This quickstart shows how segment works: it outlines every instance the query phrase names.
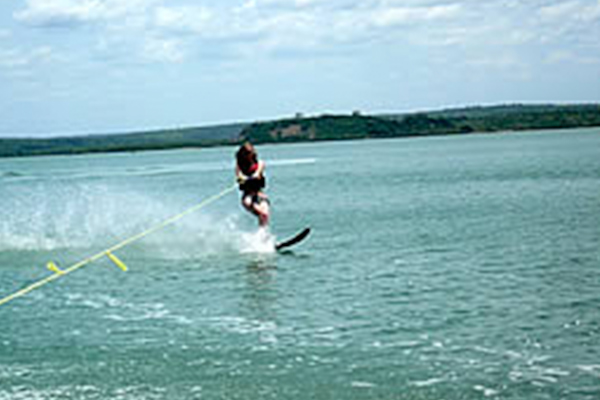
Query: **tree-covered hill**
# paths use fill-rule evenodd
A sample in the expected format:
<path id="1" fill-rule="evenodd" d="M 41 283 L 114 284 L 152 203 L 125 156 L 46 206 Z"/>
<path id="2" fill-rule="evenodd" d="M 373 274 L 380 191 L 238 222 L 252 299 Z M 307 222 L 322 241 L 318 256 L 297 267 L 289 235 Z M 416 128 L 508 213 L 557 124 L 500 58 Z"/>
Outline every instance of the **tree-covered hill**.
<path id="1" fill-rule="evenodd" d="M 581 127 L 600 126 L 600 105 L 596 104 L 570 105 L 516 105 L 483 106 L 452 109 L 428 112 L 425 114 L 432 118 L 443 118 L 455 125 L 462 125 L 473 132 L 489 132 L 536 129 L 559 129 Z M 399 122 L 406 117 L 405 115 L 386 116 Z"/>
<path id="2" fill-rule="evenodd" d="M 350 115 L 327 115 L 308 117 L 298 115 L 292 118 L 246 124 L 242 123 L 213 126 L 162 130 L 135 133 L 62 137 L 38 139 L 0 139 L 0 157 L 60 154 L 79 154 L 93 152 L 132 151 L 167 149 L 190 147 L 202 147 L 237 144 L 247 139 L 257 144 L 306 141 L 401 137 L 526 130 L 571 128 L 600 126 L 600 104 L 586 104 L 581 105 L 511 105 L 459 108 L 426 112 L 385 115 L 362 115 L 356 111 Z"/>
<path id="3" fill-rule="evenodd" d="M 268 122 L 254 123 L 242 131 L 242 138 L 256 143 L 351 139 L 399 137 L 506 131 L 567 128 L 600 126 L 600 105 L 573 105 L 565 106 L 555 105 L 541 106 L 516 105 L 506 106 L 478 107 L 407 114 L 372 116 L 363 116 L 358 113 L 345 116 L 328 115 L 308 118 L 299 117 Z"/>
<path id="4" fill-rule="evenodd" d="M 32 138 L 24 139 L 0 139 L 0 156 L 24 156 L 62 154 L 79 154 L 95 152 L 135 151 L 168 149 L 190 147 L 204 147 L 235 143 L 239 140 L 239 135 L 247 124 L 229 124 L 216 126 L 162 130 L 134 133 L 102 135 L 93 135 L 36 139 Z"/>

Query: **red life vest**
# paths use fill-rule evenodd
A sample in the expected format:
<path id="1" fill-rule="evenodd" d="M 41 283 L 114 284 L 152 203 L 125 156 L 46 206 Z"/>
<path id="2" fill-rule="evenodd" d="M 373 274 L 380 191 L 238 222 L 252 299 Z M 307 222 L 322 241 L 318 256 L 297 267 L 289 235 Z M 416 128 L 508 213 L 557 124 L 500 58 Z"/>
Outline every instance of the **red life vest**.
<path id="1" fill-rule="evenodd" d="M 259 167 L 259 163 L 258 162 L 254 162 L 248 169 L 248 173 L 244 172 L 246 175 L 250 175 L 257 171 Z"/>
<path id="2" fill-rule="evenodd" d="M 262 174 L 259 178 L 251 178 L 251 175 L 255 173 L 259 168 L 259 163 L 255 162 L 249 166 L 247 170 L 243 170 L 240 168 L 241 172 L 249 178 L 249 179 L 239 186 L 242 191 L 246 193 L 254 193 L 259 191 L 265 187 L 265 178 Z"/>

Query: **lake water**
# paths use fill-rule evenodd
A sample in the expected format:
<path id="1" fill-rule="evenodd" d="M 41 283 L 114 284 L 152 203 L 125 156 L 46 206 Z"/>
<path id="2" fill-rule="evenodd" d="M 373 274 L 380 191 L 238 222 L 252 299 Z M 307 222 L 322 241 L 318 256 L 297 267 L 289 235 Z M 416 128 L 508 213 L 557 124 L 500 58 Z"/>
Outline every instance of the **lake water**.
<path id="1" fill-rule="evenodd" d="M 105 257 L 0 307 L 0 399 L 600 399 L 600 129 L 563 131 L 266 146 L 257 147 L 261 157 L 267 161 L 269 193 L 273 209 L 271 233 L 282 239 L 309 225 L 313 234 L 290 252 L 277 255 L 261 245 L 254 219 L 240 209 L 238 195 L 231 193 L 174 224 L 114 253 L 130 268 L 124 273 Z M 0 298 L 52 274 L 44 266 L 51 260 L 64 268 L 148 228 L 231 186 L 234 148 L 0 160 Z"/>

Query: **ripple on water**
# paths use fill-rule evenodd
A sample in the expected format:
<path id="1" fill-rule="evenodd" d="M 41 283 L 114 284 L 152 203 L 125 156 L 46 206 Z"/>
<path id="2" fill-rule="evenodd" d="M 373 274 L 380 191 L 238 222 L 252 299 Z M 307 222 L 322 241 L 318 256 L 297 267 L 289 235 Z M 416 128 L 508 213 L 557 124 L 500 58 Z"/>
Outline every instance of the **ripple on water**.
<path id="1" fill-rule="evenodd" d="M 485 397 L 490 397 L 499 394 L 499 391 L 494 389 L 488 388 L 484 386 L 480 385 L 476 385 L 472 388 L 475 390 L 482 393 Z"/>
<path id="2" fill-rule="evenodd" d="M 432 378 L 424 380 L 412 381 L 410 383 L 411 386 L 418 387 L 427 387 L 439 384 L 447 381 L 447 378 L 441 377 L 437 377 L 439 378 Z"/>
<path id="3" fill-rule="evenodd" d="M 590 365 L 578 365 L 577 368 L 578 369 L 583 372 L 599 378 L 600 378 L 600 364 L 594 364 Z"/>
<path id="4" fill-rule="evenodd" d="M 78 293 L 67 294 L 67 305 L 88 308 L 103 312 L 102 318 L 117 322 L 141 322 L 151 320 L 160 320 L 174 322 L 178 324 L 190 325 L 194 322 L 184 315 L 176 314 L 167 309 L 166 305 L 160 302 L 150 303 L 142 303 L 126 302 L 121 299 L 105 295 L 89 295 Z"/>

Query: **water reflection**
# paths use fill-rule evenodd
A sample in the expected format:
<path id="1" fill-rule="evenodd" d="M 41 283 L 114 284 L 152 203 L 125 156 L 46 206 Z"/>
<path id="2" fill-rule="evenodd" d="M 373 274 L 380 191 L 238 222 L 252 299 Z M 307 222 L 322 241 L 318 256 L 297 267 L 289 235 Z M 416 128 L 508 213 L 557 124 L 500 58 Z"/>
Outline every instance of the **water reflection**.
<path id="1" fill-rule="evenodd" d="M 256 257 L 248 261 L 245 274 L 246 280 L 245 291 L 242 297 L 244 304 L 244 308 L 248 313 L 249 318 L 260 321 L 275 321 L 277 316 L 276 312 L 278 307 L 279 292 L 277 288 L 277 261 L 275 255 L 257 255 Z"/>

